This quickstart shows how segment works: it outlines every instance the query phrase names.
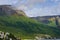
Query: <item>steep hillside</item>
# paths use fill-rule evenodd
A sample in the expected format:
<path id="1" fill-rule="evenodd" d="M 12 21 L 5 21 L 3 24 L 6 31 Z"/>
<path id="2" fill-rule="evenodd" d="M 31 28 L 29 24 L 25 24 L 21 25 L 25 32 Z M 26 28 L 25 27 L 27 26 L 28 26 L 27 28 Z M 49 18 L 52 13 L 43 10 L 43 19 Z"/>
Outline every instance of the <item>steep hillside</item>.
<path id="1" fill-rule="evenodd" d="M 27 36 L 25 37 L 30 36 L 34 36 L 34 34 L 46 34 L 57 37 L 57 36 L 60 37 L 60 33 L 59 29 L 45 25 L 38 22 L 34 20 L 28 18 L 24 16 L 10 16 L 4 17 L 0 16 L 0 30 L 5 32 L 9 32 L 15 34 L 15 35 L 20 37 L 21 35 L 21 37 L 24 36 L 22 37 Z"/>
<path id="2" fill-rule="evenodd" d="M 46 25 L 36 21 L 37 21 L 29 18 L 24 13 L 23 11 L 20 11 L 18 12 L 18 11 L 16 12 L 16 10 L 11 9 L 11 11 L 8 11 L 7 9 L 5 10 L 6 9 L 0 10 L 0 31 L 8 32 L 14 34 L 15 36 L 17 36 L 17 37 L 22 37 L 22 38 L 33 38 L 36 34 L 46 34 L 52 36 L 52 37 L 60 37 L 60 31 L 59 31 L 60 29 L 56 28 L 56 27 L 51 27 L 51 26 Z M 2 7 L 3 9 L 5 6 Z M 13 13 L 12 11 L 14 11 Z M 17 13 L 15 14 L 15 12 Z M 7 6 L 10 7 L 10 6 Z M 0 9 L 1 9 L 1 8 Z M 10 9 L 9 9 L 10 10 Z"/>

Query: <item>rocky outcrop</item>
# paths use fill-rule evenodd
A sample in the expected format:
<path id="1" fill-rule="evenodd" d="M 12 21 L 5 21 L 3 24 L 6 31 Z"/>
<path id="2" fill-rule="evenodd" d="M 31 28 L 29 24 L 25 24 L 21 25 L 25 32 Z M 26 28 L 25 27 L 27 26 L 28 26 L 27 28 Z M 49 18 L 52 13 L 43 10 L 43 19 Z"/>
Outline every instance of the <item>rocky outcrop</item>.
<path id="1" fill-rule="evenodd" d="M 0 31 L 0 40 L 18 40 L 18 38 L 13 35 L 12 33 L 4 32 Z M 20 40 L 21 39 L 19 39 L 19 40 Z"/>
<path id="2" fill-rule="evenodd" d="M 25 13 L 21 10 L 16 10 L 10 5 L 0 5 L 0 16 L 6 16 L 7 15 L 8 16 L 17 14 L 15 15 L 24 16 L 25 16 Z"/>
<path id="3" fill-rule="evenodd" d="M 43 22 L 41 23 L 47 24 L 52 26 L 56 26 L 60 27 L 60 15 L 54 15 L 52 16 L 43 16 L 31 17 L 33 19 L 37 20 L 39 22 Z M 57 17 L 59 18 L 56 18 Z"/>

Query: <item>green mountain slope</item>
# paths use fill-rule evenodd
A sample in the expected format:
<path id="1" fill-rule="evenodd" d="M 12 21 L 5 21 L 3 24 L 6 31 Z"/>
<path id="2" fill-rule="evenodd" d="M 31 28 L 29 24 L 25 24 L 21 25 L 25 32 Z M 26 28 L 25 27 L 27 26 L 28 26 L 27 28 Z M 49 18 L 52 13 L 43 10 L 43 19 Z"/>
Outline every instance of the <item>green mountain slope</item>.
<path id="1" fill-rule="evenodd" d="M 22 10 L 15 10 L 10 7 L 12 6 L 6 5 L 0 5 L 0 31 L 7 32 L 11 33 L 18 37 L 27 38 L 31 38 L 35 37 L 35 35 L 39 34 L 43 34 L 47 35 L 45 34 L 56 37 L 60 37 L 60 30 L 59 32 L 60 29 L 56 28 L 57 27 L 53 27 L 40 23 L 42 22 L 38 22 L 35 20 L 28 18 Z"/>
<path id="2" fill-rule="evenodd" d="M 34 20 L 27 18 L 29 17 L 21 16 L 14 15 L 12 16 L 0 16 L 0 31 L 2 31 L 12 33 L 18 37 L 28 38 L 29 37 L 30 38 L 31 36 L 31 38 L 35 36 L 35 34 L 45 34 L 57 37 L 60 37 L 60 33 L 59 29 L 52 27 L 42 24 L 41 23 Z"/>

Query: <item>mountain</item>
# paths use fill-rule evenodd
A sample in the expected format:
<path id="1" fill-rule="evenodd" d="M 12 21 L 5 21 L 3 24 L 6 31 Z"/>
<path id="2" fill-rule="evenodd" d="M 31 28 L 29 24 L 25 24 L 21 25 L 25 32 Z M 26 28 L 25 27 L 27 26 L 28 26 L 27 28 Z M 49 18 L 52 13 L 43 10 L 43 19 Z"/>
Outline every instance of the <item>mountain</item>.
<path id="1" fill-rule="evenodd" d="M 31 17 L 31 19 L 34 19 L 38 21 L 39 22 L 43 22 L 41 23 L 47 24 L 51 26 L 56 26 L 56 17 L 59 17 L 57 19 L 59 23 L 60 26 L 60 20 L 59 22 L 60 18 L 60 15 L 54 15 L 52 16 L 43 16 Z"/>
<path id="2" fill-rule="evenodd" d="M 4 10 L 0 11 L 0 31 L 7 32 L 14 34 L 15 36 L 17 36 L 17 37 L 21 37 L 21 38 L 34 38 L 37 34 L 44 34 L 44 35 L 49 35 L 53 37 L 60 37 L 60 29 L 58 29 L 57 27 L 52 27 L 52 26 L 49 26 L 41 23 L 42 23 L 35 20 L 34 19 L 31 19 L 29 18 L 24 14 L 24 12 L 21 11 L 21 12 L 19 12 L 17 11 L 17 13 L 15 14 L 16 11 L 17 10 L 11 9 L 11 11 L 8 11 L 7 9 L 6 10 L 4 9 Z M 3 8 L 4 6 L 0 8 Z M 14 11 L 14 12 L 11 12 Z M 21 12 L 23 12 L 21 13 Z M 20 15 L 20 14 L 22 14 Z M 10 7 L 10 6 L 9 6 Z M 19 14 L 18 13 L 19 13 Z M 24 14 L 24 15 L 23 15 Z"/>
<path id="3" fill-rule="evenodd" d="M 16 15 L 24 16 L 26 14 L 21 10 L 17 10 L 10 5 L 0 5 L 0 16 L 5 16 Z"/>

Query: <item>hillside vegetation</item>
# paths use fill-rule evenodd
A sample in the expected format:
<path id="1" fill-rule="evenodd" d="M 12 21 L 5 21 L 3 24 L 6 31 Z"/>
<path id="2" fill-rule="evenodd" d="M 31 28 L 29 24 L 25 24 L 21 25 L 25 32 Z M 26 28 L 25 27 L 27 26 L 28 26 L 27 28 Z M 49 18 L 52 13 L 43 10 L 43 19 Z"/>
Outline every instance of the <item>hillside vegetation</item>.
<path id="1" fill-rule="evenodd" d="M 7 5 L 8 6 L 4 5 L 6 6 L 2 5 L 2 8 L 0 5 L 0 31 L 7 32 L 11 33 L 18 37 L 25 38 L 34 38 L 36 36 L 34 35 L 40 34 L 44 34 L 49 35 L 53 37 L 60 37 L 60 29 L 59 29 L 55 27 L 50 26 L 43 24 L 40 22 L 38 22 L 35 20 L 28 18 L 23 11 L 19 10 L 21 11 L 17 10 L 15 10 L 11 9 L 11 7 Z M 9 10 L 9 11 L 8 12 L 8 10 Z"/>
<path id="2" fill-rule="evenodd" d="M 42 22 L 44 24 L 51 25 L 49 26 L 57 27 L 56 22 L 56 17 L 60 26 L 60 15 L 54 15 L 52 16 L 43 16 L 31 17 L 33 19 L 37 20 L 38 22 Z M 57 19 L 57 17 L 58 17 L 58 18 Z"/>
<path id="3" fill-rule="evenodd" d="M 59 29 L 45 25 L 38 22 L 34 20 L 28 18 L 28 17 L 23 16 L 19 16 L 13 15 L 15 16 L 0 16 L 0 30 L 6 32 L 12 33 L 18 37 L 24 37 L 24 38 L 29 36 L 30 37 L 34 37 L 35 35 L 33 34 L 46 34 L 57 37 L 60 37 L 60 34 Z"/>

